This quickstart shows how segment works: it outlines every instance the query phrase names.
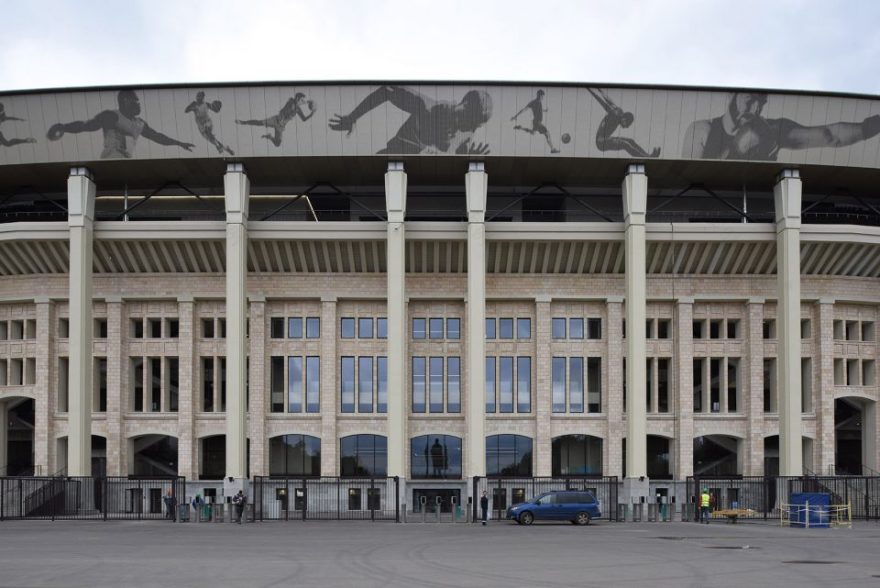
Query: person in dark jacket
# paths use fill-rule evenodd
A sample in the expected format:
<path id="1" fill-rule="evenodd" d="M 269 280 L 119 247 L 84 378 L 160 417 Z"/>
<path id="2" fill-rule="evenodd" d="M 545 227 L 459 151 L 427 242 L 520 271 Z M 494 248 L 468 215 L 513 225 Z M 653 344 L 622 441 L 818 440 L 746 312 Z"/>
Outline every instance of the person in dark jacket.
<path id="1" fill-rule="evenodd" d="M 236 509 L 237 519 L 238 524 L 242 523 L 243 514 L 246 503 L 246 498 L 241 489 L 232 500 L 234 504 Z"/>
<path id="2" fill-rule="evenodd" d="M 485 489 L 482 493 L 480 500 L 481 518 L 482 524 L 483 526 L 487 525 L 489 505 L 489 500 Z"/>

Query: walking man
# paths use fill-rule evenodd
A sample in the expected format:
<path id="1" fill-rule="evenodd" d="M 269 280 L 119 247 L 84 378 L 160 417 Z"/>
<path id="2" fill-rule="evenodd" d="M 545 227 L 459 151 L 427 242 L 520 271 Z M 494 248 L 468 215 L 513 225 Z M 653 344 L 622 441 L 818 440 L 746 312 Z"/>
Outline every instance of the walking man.
<path id="1" fill-rule="evenodd" d="M 707 488 L 703 488 L 700 497 L 700 523 L 705 522 L 705 524 L 709 524 L 709 520 L 711 515 L 711 507 L 712 497 Z"/>
<path id="2" fill-rule="evenodd" d="M 489 505 L 489 501 L 488 499 L 487 492 L 484 490 L 482 493 L 480 500 L 481 517 L 482 525 L 485 526 L 487 525 Z"/>
<path id="3" fill-rule="evenodd" d="M 236 509 L 237 519 L 238 525 L 242 524 L 242 520 L 245 507 L 246 503 L 246 497 L 240 489 L 233 499 L 234 504 Z"/>

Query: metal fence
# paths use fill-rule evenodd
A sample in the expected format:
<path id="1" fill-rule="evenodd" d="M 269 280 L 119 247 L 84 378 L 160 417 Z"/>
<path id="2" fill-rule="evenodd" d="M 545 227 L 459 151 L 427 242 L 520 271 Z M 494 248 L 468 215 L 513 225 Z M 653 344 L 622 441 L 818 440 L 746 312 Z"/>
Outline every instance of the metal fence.
<path id="1" fill-rule="evenodd" d="M 273 520 L 343 520 L 400 521 L 399 477 L 377 478 L 314 477 L 310 478 L 259 477 L 254 478 L 252 493 L 254 508 L 254 519 L 258 521 Z"/>
<path id="2" fill-rule="evenodd" d="M 698 516 L 696 507 L 702 488 L 707 488 L 711 496 L 716 518 L 726 516 L 718 511 L 739 509 L 738 518 L 758 518 L 765 519 L 778 517 L 780 505 L 791 503 L 791 494 L 805 492 L 829 493 L 833 504 L 850 505 L 852 518 L 867 520 L 880 520 L 880 476 L 819 476 L 811 475 L 799 477 L 754 477 L 740 476 L 718 477 L 688 477 L 686 486 L 687 500 L 692 506 L 694 520 Z"/>
<path id="3" fill-rule="evenodd" d="M 0 520 L 23 519 L 60 520 L 64 519 L 93 520 L 156 519 L 171 518 L 165 498 L 170 490 L 173 497 L 185 497 L 185 481 L 184 477 L 146 478 L 108 477 L 0 477 Z"/>
<path id="4" fill-rule="evenodd" d="M 585 490 L 591 492 L 599 502 L 604 520 L 618 521 L 618 497 L 619 485 L 617 476 L 606 476 L 604 477 L 542 477 L 520 478 L 474 478 L 472 513 L 474 523 L 480 520 L 479 501 L 483 491 L 487 492 L 493 519 L 505 519 L 507 508 L 531 499 L 545 492 L 564 490 Z"/>

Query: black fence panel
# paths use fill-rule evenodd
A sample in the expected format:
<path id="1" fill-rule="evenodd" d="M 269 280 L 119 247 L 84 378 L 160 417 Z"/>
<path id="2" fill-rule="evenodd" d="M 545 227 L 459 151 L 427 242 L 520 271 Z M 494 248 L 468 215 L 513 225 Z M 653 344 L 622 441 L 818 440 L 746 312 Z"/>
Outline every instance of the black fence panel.
<path id="1" fill-rule="evenodd" d="M 508 508 L 517 504 L 528 501 L 545 492 L 564 490 L 585 490 L 591 492 L 599 502 L 603 520 L 618 521 L 618 502 L 619 482 L 617 476 L 605 476 L 603 477 L 541 477 L 519 478 L 490 478 L 478 477 L 474 478 L 472 514 L 472 520 L 477 523 L 480 519 L 479 503 L 483 491 L 487 491 L 492 519 L 504 519 Z"/>
<path id="2" fill-rule="evenodd" d="M 173 518 L 174 514 L 169 508 L 169 496 L 176 502 L 178 497 L 185 497 L 185 479 L 181 477 L 145 478 L 110 477 L 0 477 L 0 520 L 10 519 L 75 520 L 136 520 Z"/>
<path id="3" fill-rule="evenodd" d="M 713 518 L 725 517 L 725 512 L 732 513 L 736 512 L 737 519 L 766 519 L 778 515 L 778 507 L 780 500 L 784 501 L 787 496 L 783 478 L 756 476 L 704 476 L 702 477 L 688 477 L 686 481 L 686 490 L 687 502 L 692 505 L 693 520 L 699 520 L 699 499 L 703 488 L 707 489 L 712 498 Z"/>
<path id="4" fill-rule="evenodd" d="M 373 478 L 316 477 L 302 478 L 255 477 L 253 487 L 254 519 L 258 521 L 285 520 L 343 520 L 400 521 L 399 477 Z"/>
<path id="5" fill-rule="evenodd" d="M 849 505 L 852 519 L 875 520 L 880 520 L 880 477 L 876 476 L 806 476 L 799 478 L 792 478 L 788 479 L 789 493 L 814 492 L 831 494 L 831 504 L 844 505 Z"/>

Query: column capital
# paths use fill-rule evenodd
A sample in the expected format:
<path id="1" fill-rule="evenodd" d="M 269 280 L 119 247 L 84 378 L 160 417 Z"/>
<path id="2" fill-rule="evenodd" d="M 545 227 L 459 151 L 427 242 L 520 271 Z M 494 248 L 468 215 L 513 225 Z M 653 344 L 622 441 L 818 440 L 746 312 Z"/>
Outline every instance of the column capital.
<path id="1" fill-rule="evenodd" d="M 252 304 L 265 304 L 267 300 L 266 295 L 253 295 L 248 297 L 248 302 Z"/>
<path id="2" fill-rule="evenodd" d="M 248 219 L 250 188 L 249 180 L 242 163 L 228 163 L 224 177 L 224 188 L 226 219 L 227 224 L 245 224 Z"/>
<path id="3" fill-rule="evenodd" d="M 338 297 L 333 295 L 322 295 L 320 299 L 321 303 L 337 303 L 338 299 Z"/>
<path id="4" fill-rule="evenodd" d="M 177 297 L 177 302 L 180 303 L 194 303 L 195 300 L 193 296 L 189 294 L 184 294 L 186 295 L 181 295 Z"/>
<path id="5" fill-rule="evenodd" d="M 695 301 L 696 300 L 692 297 L 679 297 L 675 300 L 676 304 L 686 304 L 693 305 Z"/>
<path id="6" fill-rule="evenodd" d="M 68 223 L 70 227 L 86 227 L 90 228 L 94 220 L 96 187 L 91 174 L 86 167 L 73 167 L 70 171 L 67 184 L 68 202 Z"/>
<path id="7" fill-rule="evenodd" d="M 400 223 L 404 222 L 406 213 L 407 183 L 407 175 L 405 171 L 403 162 L 397 161 L 389 161 L 385 175 L 385 189 L 386 209 L 388 222 L 396 223 Z"/>
<path id="8" fill-rule="evenodd" d="M 763 305 L 766 303 L 766 299 L 762 297 L 749 297 L 747 301 L 748 304 L 753 305 Z"/>
<path id="9" fill-rule="evenodd" d="M 627 225 L 637 224 L 644 225 L 645 221 L 647 205 L 647 176 L 644 172 L 644 165 L 640 164 L 631 164 L 622 182 L 622 190 L 624 214 L 624 220 Z"/>
<path id="10" fill-rule="evenodd" d="M 49 304 L 52 302 L 51 298 L 50 298 L 46 296 L 38 296 L 34 298 L 34 303 L 37 304 Z"/>
<path id="11" fill-rule="evenodd" d="M 538 303 L 548 303 L 552 302 L 552 296 L 548 295 L 539 295 L 535 296 L 535 302 Z"/>
<path id="12" fill-rule="evenodd" d="M 802 187 L 799 171 L 795 169 L 783 169 L 777 177 L 777 181 L 774 188 L 775 220 L 779 229 L 785 229 L 790 228 L 799 229 L 801 225 Z"/>
<path id="13" fill-rule="evenodd" d="M 481 223 L 485 222 L 485 215 L 488 185 L 488 175 L 482 162 L 469 162 L 468 171 L 465 176 L 465 186 L 469 223 Z"/>

